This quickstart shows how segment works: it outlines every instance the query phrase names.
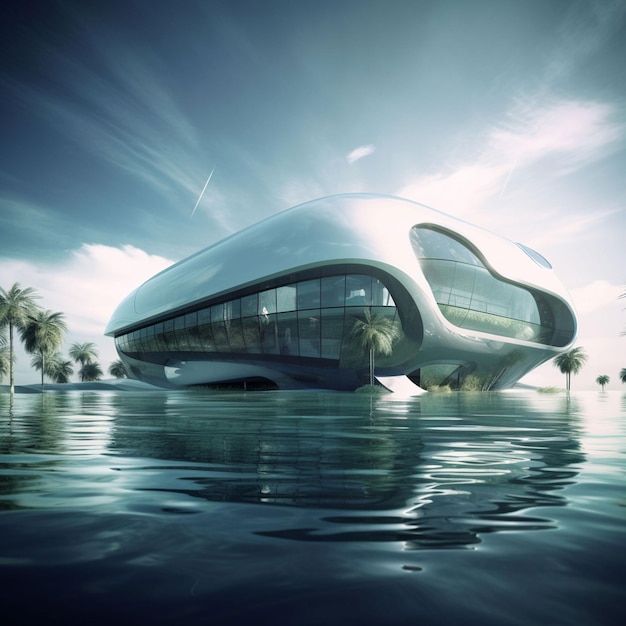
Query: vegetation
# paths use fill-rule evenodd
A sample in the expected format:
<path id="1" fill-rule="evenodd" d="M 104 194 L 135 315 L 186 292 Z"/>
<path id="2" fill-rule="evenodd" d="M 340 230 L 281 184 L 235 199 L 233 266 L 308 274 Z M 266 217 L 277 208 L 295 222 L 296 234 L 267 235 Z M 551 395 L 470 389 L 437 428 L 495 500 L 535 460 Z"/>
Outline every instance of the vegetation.
<path id="1" fill-rule="evenodd" d="M 14 364 L 15 360 L 14 343 L 14 330 L 23 328 L 29 316 L 34 313 L 37 307 L 35 301 L 38 297 L 34 289 L 30 288 L 21 289 L 17 282 L 7 291 L 0 287 L 0 327 L 8 327 L 9 359 L 9 383 L 10 393 L 14 394 Z"/>
<path id="2" fill-rule="evenodd" d="M 127 377 L 126 369 L 124 365 L 121 360 L 116 360 L 110 364 L 109 369 L 109 374 L 113 376 L 118 379 Z"/>
<path id="3" fill-rule="evenodd" d="M 53 355 L 61 345 L 67 328 L 62 313 L 54 313 L 48 310 L 38 309 L 29 315 L 19 331 L 26 351 L 37 356 L 31 363 L 41 371 L 41 384 L 43 390 L 44 382 L 44 375 L 49 372 L 46 367 L 47 357 Z"/>
<path id="4" fill-rule="evenodd" d="M 352 329 L 352 338 L 360 347 L 368 352 L 369 356 L 369 385 L 374 387 L 375 356 L 380 355 L 388 355 L 392 353 L 394 343 L 399 336 L 399 330 L 397 325 L 389 318 L 381 315 L 372 314 L 371 309 L 365 309 L 363 318 L 357 318 Z"/>
<path id="5" fill-rule="evenodd" d="M 80 343 L 76 342 L 71 345 L 69 352 L 70 357 L 80 366 L 78 373 L 81 382 L 87 382 L 99 380 L 103 374 L 102 370 L 99 365 L 95 360 L 98 356 L 97 348 L 93 342 Z"/>
<path id="6" fill-rule="evenodd" d="M 82 382 L 88 382 L 100 380 L 103 374 L 103 372 L 99 364 L 95 362 L 88 362 L 81 367 L 79 371 L 79 376 Z"/>
<path id="7" fill-rule="evenodd" d="M 452 389 L 449 385 L 433 385 L 428 388 L 428 391 L 432 393 L 451 393 Z"/>
<path id="8" fill-rule="evenodd" d="M 19 283 L 15 283 L 7 290 L 0 287 L 0 382 L 8 373 L 10 393 L 14 393 L 15 333 L 17 331 L 26 351 L 32 354 L 31 366 L 41 372 L 42 389 L 45 376 L 56 383 L 67 383 L 74 372 L 72 362 L 65 359 L 59 351 L 67 328 L 62 314 L 40 308 L 35 301 L 40 297 L 33 288 L 21 288 Z M 398 325 L 385 316 L 373 314 L 371 309 L 365 309 L 362 317 L 357 318 L 352 329 L 352 339 L 369 354 L 369 385 L 365 385 L 362 389 L 374 390 L 375 358 L 379 355 L 388 355 L 392 353 L 394 344 L 400 335 Z M 424 367 L 422 386 L 432 391 L 447 392 L 452 389 L 471 390 L 488 390 L 502 372 L 475 372 L 449 382 L 452 372 L 435 376 L 427 375 Z M 102 369 L 96 361 L 99 352 L 93 342 L 76 343 L 70 347 L 69 356 L 79 366 L 78 375 L 82 382 L 99 380 L 103 375 Z M 566 376 L 566 390 L 571 390 L 571 374 L 578 374 L 588 357 L 582 348 L 578 347 L 556 357 L 553 364 Z M 118 360 L 111 363 L 108 369 L 109 374 L 117 378 L 128 377 L 122 361 Z M 596 383 L 604 389 L 611 379 L 607 374 L 596 377 Z M 626 384 L 626 367 L 619 372 L 620 381 Z M 550 387 L 538 389 L 545 393 L 553 393 L 557 389 Z M 619 297 L 626 298 L 626 292 Z"/>
<path id="9" fill-rule="evenodd" d="M 41 373 L 41 384 L 43 389 L 45 376 L 56 383 L 67 383 L 74 371 L 72 361 L 66 359 L 59 351 L 67 329 L 63 314 L 46 310 L 38 306 L 36 302 L 39 296 L 33 288 L 21 288 L 18 282 L 7 290 L 0 288 L 0 382 L 8 373 L 9 379 L 9 393 L 14 394 L 15 337 L 17 332 L 26 352 L 32 354 L 30 365 Z M 69 355 L 75 362 L 80 364 L 79 376 L 83 381 L 99 380 L 103 373 L 101 367 L 95 360 L 98 356 L 95 344 L 89 342 L 72 344 Z M 121 370 L 115 369 L 112 375 L 119 377 Z"/>
<path id="10" fill-rule="evenodd" d="M 443 304 L 438 304 L 439 308 L 446 319 L 457 326 L 464 328 L 493 333 L 503 336 L 546 343 L 550 340 L 541 327 L 527 322 L 486 312 Z"/>
<path id="11" fill-rule="evenodd" d="M 0 346 L 0 382 L 9 372 L 9 349 L 5 346 Z"/>
<path id="12" fill-rule="evenodd" d="M 601 386 L 602 391 L 604 391 L 604 387 L 609 383 L 610 379 L 609 375 L 604 374 L 603 375 L 599 375 L 595 380 L 595 382 Z"/>
<path id="13" fill-rule="evenodd" d="M 56 383 L 68 383 L 73 372 L 72 362 L 69 360 L 65 360 L 59 352 L 56 352 L 48 358 L 46 368 L 46 375 Z"/>
<path id="14" fill-rule="evenodd" d="M 76 342 L 71 345 L 69 351 L 69 355 L 76 363 L 81 365 L 81 367 L 93 361 L 98 358 L 98 350 L 93 342 L 80 343 Z"/>
<path id="15" fill-rule="evenodd" d="M 587 356 L 582 347 L 578 347 L 567 352 L 555 357 L 553 364 L 558 367 L 560 371 L 566 375 L 566 390 L 570 392 L 571 386 L 571 374 L 578 374 L 587 359 Z"/>
<path id="16" fill-rule="evenodd" d="M 388 389 L 380 385 L 375 385 L 373 386 L 368 384 L 360 387 L 355 390 L 355 393 L 359 394 L 368 395 L 372 395 L 376 396 L 391 393 Z"/>

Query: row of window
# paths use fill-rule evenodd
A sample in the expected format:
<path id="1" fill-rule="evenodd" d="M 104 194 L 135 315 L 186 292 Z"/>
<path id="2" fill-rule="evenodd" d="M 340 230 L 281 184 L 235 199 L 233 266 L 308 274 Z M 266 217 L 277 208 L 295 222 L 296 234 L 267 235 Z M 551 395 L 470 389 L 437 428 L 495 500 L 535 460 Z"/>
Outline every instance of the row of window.
<path id="1" fill-rule="evenodd" d="M 278 354 L 330 359 L 339 359 L 343 351 L 352 350 L 349 336 L 357 318 L 366 307 L 376 314 L 395 319 L 396 311 L 395 304 L 387 288 L 376 278 L 367 275 L 350 274 L 307 280 L 254 293 L 151 325 L 115 338 L 119 350 L 126 353 L 149 352 L 177 352 L 181 351 L 260 354 Z"/>
<path id="2" fill-rule="evenodd" d="M 554 319 L 552 311 L 544 299 L 519 286 L 502 281 L 491 274 L 474 252 L 456 239 L 433 229 L 416 227 L 412 230 L 411 240 L 425 276 L 442 313 L 450 322 L 460 327 L 508 337 L 549 344 L 554 333 Z"/>

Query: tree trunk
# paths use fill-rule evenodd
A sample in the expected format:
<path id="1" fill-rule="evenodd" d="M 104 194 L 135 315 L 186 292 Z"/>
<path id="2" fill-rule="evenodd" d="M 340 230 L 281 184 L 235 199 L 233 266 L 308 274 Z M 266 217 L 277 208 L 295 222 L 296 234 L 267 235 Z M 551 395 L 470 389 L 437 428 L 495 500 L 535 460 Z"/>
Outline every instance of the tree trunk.
<path id="1" fill-rule="evenodd" d="M 9 370 L 10 374 L 9 378 L 10 390 L 11 397 L 14 393 L 14 360 L 13 337 L 13 325 L 10 321 L 9 326 Z"/>

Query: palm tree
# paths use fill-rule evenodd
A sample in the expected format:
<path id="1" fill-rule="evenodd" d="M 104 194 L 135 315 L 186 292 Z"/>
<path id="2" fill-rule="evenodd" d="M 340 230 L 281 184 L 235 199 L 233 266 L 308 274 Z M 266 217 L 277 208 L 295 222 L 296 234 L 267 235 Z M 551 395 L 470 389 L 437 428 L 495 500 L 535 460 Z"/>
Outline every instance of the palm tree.
<path id="1" fill-rule="evenodd" d="M 604 387 L 609 383 L 610 379 L 611 378 L 607 375 L 600 375 L 596 378 L 595 382 L 601 386 L 602 390 L 603 391 L 604 391 Z"/>
<path id="2" fill-rule="evenodd" d="M 93 342 L 80 343 L 76 342 L 70 346 L 69 353 L 70 357 L 78 364 L 83 366 L 93 361 L 98 358 L 98 352 L 96 346 Z"/>
<path id="3" fill-rule="evenodd" d="M 78 372 L 81 381 L 85 382 L 81 372 L 86 371 L 84 367 L 95 361 L 98 357 L 98 351 L 95 343 L 88 341 L 84 343 L 73 343 L 70 347 L 70 356 L 80 368 Z"/>
<path id="4" fill-rule="evenodd" d="M 126 368 L 121 360 L 116 360 L 110 364 L 109 369 L 109 373 L 113 376 L 118 379 L 127 377 Z"/>
<path id="5" fill-rule="evenodd" d="M 6 346 L 6 334 L 4 328 L 0 328 L 0 383 L 3 378 L 9 371 L 9 352 Z"/>
<path id="6" fill-rule="evenodd" d="M 9 381 L 10 393 L 14 394 L 14 363 L 15 359 L 14 350 L 14 328 L 21 329 L 24 325 L 28 316 L 37 310 L 37 306 L 34 300 L 39 297 L 34 289 L 30 288 L 21 289 L 18 283 L 14 283 L 12 287 L 7 291 L 0 287 L 0 327 L 8 326 L 9 332 Z"/>
<path id="7" fill-rule="evenodd" d="M 620 379 L 622 383 L 626 383 L 626 368 L 622 368 L 622 369 L 620 372 Z"/>
<path id="8" fill-rule="evenodd" d="M 4 346 L 0 346 L 0 382 L 6 374 L 9 373 L 9 364 L 10 360 L 8 347 Z"/>
<path id="9" fill-rule="evenodd" d="M 560 371 L 566 375 L 566 390 L 570 392 L 571 384 L 571 374 L 577 374 L 580 370 L 587 359 L 587 356 L 582 347 L 572 349 L 568 352 L 560 354 L 555 358 L 553 363 Z"/>
<path id="10" fill-rule="evenodd" d="M 88 382 L 100 380 L 103 374 L 103 372 L 99 364 L 94 362 L 88 362 L 81 367 L 79 371 L 79 375 L 82 382 Z"/>
<path id="11" fill-rule="evenodd" d="M 68 383 L 73 372 L 72 362 L 64 359 L 60 352 L 56 352 L 46 357 L 44 365 L 39 355 L 35 355 L 31 361 L 31 365 L 37 369 L 42 369 L 42 366 L 45 365 L 44 373 L 55 383 Z"/>
<path id="12" fill-rule="evenodd" d="M 365 309 L 363 319 L 357 317 L 351 332 L 351 337 L 364 349 L 369 352 L 369 375 L 370 385 L 374 387 L 375 356 L 379 354 L 387 355 L 392 353 L 393 348 L 393 344 L 400 334 L 397 326 L 390 318 L 380 315 L 372 314 L 371 309 Z"/>
<path id="13" fill-rule="evenodd" d="M 26 321 L 20 330 L 20 334 L 26 351 L 37 356 L 33 361 L 33 365 L 41 370 L 41 384 L 43 390 L 44 382 L 44 376 L 47 372 L 46 361 L 62 344 L 64 334 L 68 331 L 62 313 L 54 312 L 47 310 L 38 310 L 28 316 Z"/>

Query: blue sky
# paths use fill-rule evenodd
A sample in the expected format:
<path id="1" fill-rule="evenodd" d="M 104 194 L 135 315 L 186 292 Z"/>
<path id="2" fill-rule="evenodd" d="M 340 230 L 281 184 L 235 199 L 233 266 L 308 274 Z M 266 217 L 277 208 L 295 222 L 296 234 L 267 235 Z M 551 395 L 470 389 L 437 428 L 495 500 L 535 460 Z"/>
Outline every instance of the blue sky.
<path id="1" fill-rule="evenodd" d="M 15 282 L 38 289 L 43 307 L 65 312 L 71 332 L 66 342 L 96 341 L 104 368 L 116 357 L 112 341 L 101 334 L 115 306 L 127 293 L 158 270 L 250 224 L 300 202 L 335 193 L 357 191 L 391 194 L 411 198 L 531 246 L 548 258 L 577 304 L 580 322 L 579 341 L 590 361 L 572 385 L 595 390 L 595 376 L 606 373 L 613 378 L 608 388 L 619 389 L 618 372 L 626 363 L 626 301 L 618 298 L 625 289 L 626 179 L 626 0 L 326 1 L 151 0 L 98 2 L 9 0 L 3 9 L 0 74 L 2 139 L 0 146 L 0 284 L 7 289 Z M 548 363 L 524 380 L 533 384 L 565 384 L 557 370 Z M 18 356 L 17 384 L 37 381 L 26 356 Z M 211 182 L 193 210 L 211 171 Z"/>

